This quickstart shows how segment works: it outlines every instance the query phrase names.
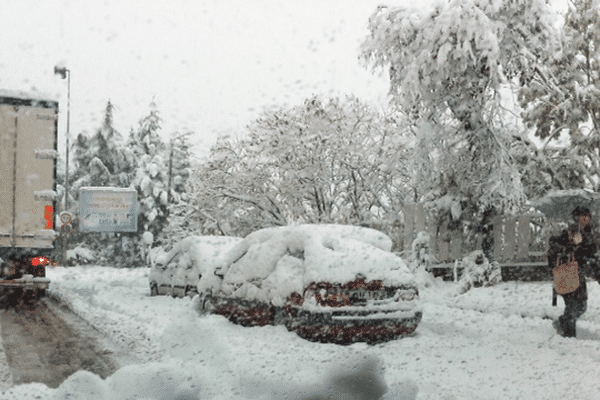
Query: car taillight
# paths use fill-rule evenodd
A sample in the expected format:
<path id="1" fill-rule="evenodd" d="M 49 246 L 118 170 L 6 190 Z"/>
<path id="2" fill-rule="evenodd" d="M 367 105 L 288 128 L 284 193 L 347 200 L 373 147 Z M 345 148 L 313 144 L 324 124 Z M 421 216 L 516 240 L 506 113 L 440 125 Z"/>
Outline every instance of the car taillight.
<path id="1" fill-rule="evenodd" d="M 303 304 L 304 300 L 304 299 L 299 293 L 295 292 L 293 293 L 292 293 L 288 299 L 288 302 L 290 302 L 296 305 L 300 306 Z"/>

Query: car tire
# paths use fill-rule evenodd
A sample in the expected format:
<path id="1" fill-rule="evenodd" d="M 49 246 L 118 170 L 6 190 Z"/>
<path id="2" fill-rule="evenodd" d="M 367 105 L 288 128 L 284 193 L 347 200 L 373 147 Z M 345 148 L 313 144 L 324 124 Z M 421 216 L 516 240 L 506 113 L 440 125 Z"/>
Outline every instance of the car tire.
<path id="1" fill-rule="evenodd" d="M 198 291 L 196 287 L 188 285 L 185 290 L 184 298 L 186 296 L 188 296 L 193 297 L 198 294 Z"/>
<path id="2" fill-rule="evenodd" d="M 159 295 L 158 290 L 157 284 L 155 283 L 151 283 L 150 286 L 150 296 L 154 297 Z"/>
<path id="3" fill-rule="evenodd" d="M 273 313 L 272 311 L 273 319 L 273 325 L 283 325 L 287 326 L 290 320 L 290 316 L 283 307 L 281 307 L 273 306 Z"/>
<path id="4" fill-rule="evenodd" d="M 171 294 L 173 298 L 181 298 L 185 297 L 185 288 L 184 288 L 180 286 L 172 286 L 171 289 Z"/>
<path id="5" fill-rule="evenodd" d="M 202 303 L 202 307 L 201 307 L 203 312 L 209 314 L 207 313 L 212 313 L 214 312 L 216 308 L 213 299 L 211 295 L 206 295 L 201 299 Z"/>

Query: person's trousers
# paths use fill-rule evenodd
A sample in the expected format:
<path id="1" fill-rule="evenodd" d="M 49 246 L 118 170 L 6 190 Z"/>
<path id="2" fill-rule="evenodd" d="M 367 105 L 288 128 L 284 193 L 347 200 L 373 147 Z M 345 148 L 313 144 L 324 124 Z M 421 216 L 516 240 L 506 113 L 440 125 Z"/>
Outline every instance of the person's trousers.
<path id="1" fill-rule="evenodd" d="M 582 282 L 579 288 L 573 292 L 568 294 L 562 295 L 565 304 L 565 308 L 562 316 L 559 317 L 559 323 L 565 337 L 576 337 L 576 322 L 579 317 L 584 314 L 587 308 L 587 293 L 586 282 Z"/>

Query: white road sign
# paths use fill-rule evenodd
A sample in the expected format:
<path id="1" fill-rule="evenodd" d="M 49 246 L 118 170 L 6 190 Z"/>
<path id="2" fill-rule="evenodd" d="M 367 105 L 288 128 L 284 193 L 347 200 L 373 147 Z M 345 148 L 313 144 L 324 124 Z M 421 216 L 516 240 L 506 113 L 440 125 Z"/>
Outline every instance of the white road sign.
<path id="1" fill-rule="evenodd" d="M 137 201 L 137 190 L 128 188 L 98 187 L 82 187 L 80 190 L 80 230 L 83 232 L 137 232 L 137 214 L 138 210 Z"/>

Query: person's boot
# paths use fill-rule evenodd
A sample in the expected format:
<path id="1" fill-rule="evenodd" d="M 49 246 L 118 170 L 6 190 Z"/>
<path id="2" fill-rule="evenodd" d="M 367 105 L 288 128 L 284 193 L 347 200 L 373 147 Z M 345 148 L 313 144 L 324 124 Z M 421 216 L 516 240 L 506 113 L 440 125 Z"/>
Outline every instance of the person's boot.
<path id="1" fill-rule="evenodd" d="M 563 337 L 565 336 L 565 333 L 562 327 L 561 321 L 560 318 L 558 319 L 553 321 L 552 324 L 552 325 L 558 334 Z"/>
<path id="2" fill-rule="evenodd" d="M 576 329 L 575 322 L 571 322 L 573 323 L 568 323 L 564 328 L 564 333 L 563 337 L 574 338 L 576 337 Z"/>
<path id="3" fill-rule="evenodd" d="M 562 337 L 571 338 L 576 338 L 576 321 L 566 318 L 562 318 L 565 316 L 561 316 L 558 320 L 558 324 L 559 328 L 557 331 Z"/>

